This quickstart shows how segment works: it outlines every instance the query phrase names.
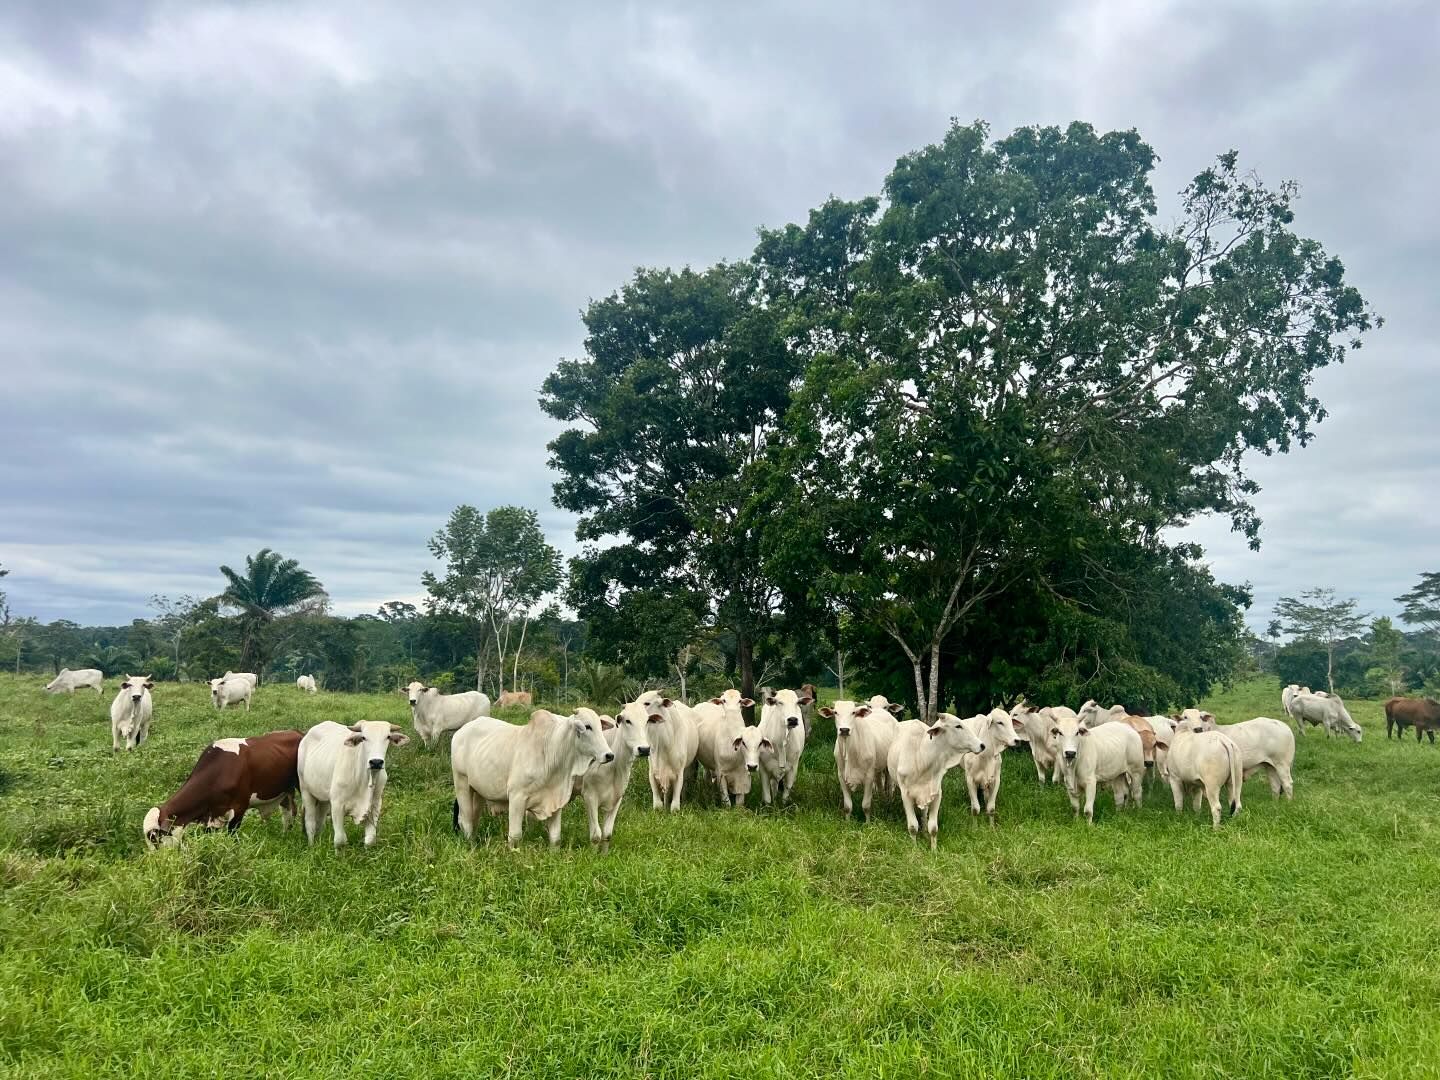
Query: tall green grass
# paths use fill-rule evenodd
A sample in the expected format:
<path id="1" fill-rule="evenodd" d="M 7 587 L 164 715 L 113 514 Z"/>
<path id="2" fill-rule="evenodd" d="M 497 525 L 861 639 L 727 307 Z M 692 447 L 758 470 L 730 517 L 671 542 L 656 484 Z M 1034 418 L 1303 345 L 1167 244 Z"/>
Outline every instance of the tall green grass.
<path id="1" fill-rule="evenodd" d="M 876 823 L 842 821 L 828 742 L 808 747 L 794 810 L 733 812 L 692 804 L 676 817 L 652 813 L 640 765 L 608 856 L 589 850 L 582 808 L 567 810 L 564 849 L 551 853 L 533 824 L 517 854 L 505 850 L 503 819 L 487 819 L 475 846 L 451 832 L 448 750 L 393 749 L 379 844 L 339 852 L 252 816 L 236 835 L 195 835 L 173 850 L 143 852 L 141 815 L 179 786 L 208 739 L 330 720 L 410 719 L 401 696 L 303 695 L 292 686 L 262 686 L 251 711 L 212 712 L 202 686 L 159 685 L 151 742 L 132 754 L 110 753 L 106 696 L 47 697 L 38 678 L 0 680 L 0 1069 L 12 1076 L 959 1076 L 1411 1076 L 1440 1073 L 1440 1038 L 1429 1014 L 1440 993 L 1434 910 L 1440 891 L 1440 748 L 1386 742 L 1378 704 L 1350 703 L 1367 736 L 1360 746 L 1313 734 L 1299 744 L 1294 803 L 1275 802 L 1261 777 L 1247 785 L 1245 811 L 1213 833 L 1204 814 L 1177 815 L 1159 790 L 1138 813 L 1117 814 L 1103 793 L 1093 828 L 1074 822 L 1062 790 L 1040 787 L 1024 752 L 1006 761 L 997 828 L 970 821 L 962 783 L 948 783 L 937 856 L 908 839 L 897 799 L 879 799 Z M 1224 721 L 1278 713 L 1278 686 L 1251 683 L 1207 703 Z"/>

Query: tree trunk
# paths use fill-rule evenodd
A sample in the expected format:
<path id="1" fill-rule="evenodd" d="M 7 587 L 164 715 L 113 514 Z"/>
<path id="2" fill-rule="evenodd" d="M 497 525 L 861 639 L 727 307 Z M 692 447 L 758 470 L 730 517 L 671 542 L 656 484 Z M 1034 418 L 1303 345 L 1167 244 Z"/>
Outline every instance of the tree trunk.
<path id="1" fill-rule="evenodd" d="M 836 673 L 838 686 L 838 697 L 844 699 L 845 665 L 845 655 L 843 651 L 837 651 L 836 657 L 837 661 Z"/>
<path id="2" fill-rule="evenodd" d="M 740 677 L 742 697 L 753 699 L 755 692 L 753 644 L 748 634 L 741 632 L 737 638 L 737 659 Z M 744 710 L 746 723 L 753 723 L 753 705 L 752 709 Z"/>
<path id="3" fill-rule="evenodd" d="M 476 689 L 483 692 L 485 671 L 484 656 L 487 640 L 483 628 L 477 637 L 476 653 L 477 671 L 477 678 Z"/>
<path id="4" fill-rule="evenodd" d="M 1333 674 L 1333 656 L 1334 646 L 1332 644 L 1327 647 L 1327 681 L 1329 692 L 1333 695 L 1334 691 Z"/>
<path id="5" fill-rule="evenodd" d="M 922 658 L 915 654 L 911 659 L 916 691 L 917 712 L 924 710 L 926 698 L 923 680 Z M 919 718 L 924 719 L 923 715 Z"/>
<path id="6" fill-rule="evenodd" d="M 512 675 L 512 688 L 519 688 L 518 666 L 523 648 L 528 627 L 529 616 L 527 614 L 522 624 L 522 634 L 514 654 L 514 661 Z"/>

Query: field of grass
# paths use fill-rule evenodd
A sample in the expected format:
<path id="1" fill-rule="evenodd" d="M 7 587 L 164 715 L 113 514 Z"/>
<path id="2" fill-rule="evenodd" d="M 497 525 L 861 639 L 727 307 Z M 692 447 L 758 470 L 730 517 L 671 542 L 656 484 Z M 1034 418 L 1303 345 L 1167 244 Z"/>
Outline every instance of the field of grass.
<path id="1" fill-rule="evenodd" d="M 1350 703 L 1367 736 L 1360 746 L 1314 734 L 1299 745 L 1294 803 L 1274 802 L 1262 777 L 1247 784 L 1245 810 L 1213 833 L 1206 814 L 1175 815 L 1166 790 L 1122 816 L 1102 794 L 1093 828 L 1074 822 L 1062 790 L 1040 787 L 1024 751 L 1007 760 L 996 829 L 970 821 L 962 785 L 951 774 L 937 855 L 908 839 L 897 799 L 883 801 L 872 825 L 842 821 L 828 741 L 807 748 L 796 810 L 753 812 L 690 806 L 674 817 L 651 812 L 640 765 L 608 856 L 589 850 L 582 807 L 568 810 L 562 851 L 550 852 L 533 823 L 518 854 L 505 850 L 503 819 L 486 819 L 482 843 L 469 847 L 452 832 L 448 751 L 393 750 L 379 844 L 336 851 L 251 815 L 237 835 L 192 835 L 176 848 L 146 854 L 138 828 L 144 811 L 177 788 L 208 739 L 336 719 L 410 719 L 401 696 L 303 695 L 292 686 L 262 686 L 252 712 L 212 712 L 203 686 L 159 685 L 151 741 L 131 755 L 110 753 L 107 695 L 45 696 L 41 678 L 0 677 L 0 1067 L 9 1076 L 899 1076 L 1440 1076 L 1440 1039 L 1430 1013 L 1440 994 L 1434 906 L 1440 891 L 1440 748 L 1386 742 L 1377 703 Z M 1222 722 L 1278 712 L 1278 687 L 1257 682 L 1210 700 Z"/>

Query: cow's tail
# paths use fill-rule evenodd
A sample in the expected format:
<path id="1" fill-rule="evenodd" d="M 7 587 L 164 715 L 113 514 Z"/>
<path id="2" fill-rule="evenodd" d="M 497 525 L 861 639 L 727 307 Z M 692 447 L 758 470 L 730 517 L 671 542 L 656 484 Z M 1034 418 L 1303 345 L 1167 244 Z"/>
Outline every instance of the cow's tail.
<path id="1" fill-rule="evenodd" d="M 457 797 L 452 803 L 452 825 L 454 830 L 458 832 L 460 829 L 460 809 Z"/>
<path id="2" fill-rule="evenodd" d="M 1241 791 L 1243 783 L 1243 762 L 1237 746 L 1232 742 L 1227 741 L 1226 748 L 1227 758 L 1229 763 L 1230 803 L 1230 812 L 1232 816 L 1241 810 Z"/>

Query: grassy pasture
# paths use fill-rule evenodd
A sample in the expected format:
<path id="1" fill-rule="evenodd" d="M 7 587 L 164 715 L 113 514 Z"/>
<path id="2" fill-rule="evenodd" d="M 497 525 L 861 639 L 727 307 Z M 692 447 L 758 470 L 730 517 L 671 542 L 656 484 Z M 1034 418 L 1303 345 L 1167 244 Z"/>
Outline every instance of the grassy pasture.
<path id="1" fill-rule="evenodd" d="M 483 843 L 467 847 L 451 830 L 448 755 L 411 745 L 393 752 L 379 844 L 336 852 L 252 815 L 237 835 L 190 836 L 179 848 L 145 855 L 138 826 L 145 809 L 174 791 L 208 739 L 334 719 L 410 719 L 401 696 L 303 695 L 291 685 L 261 687 L 251 713 L 211 711 L 203 686 L 158 686 L 151 742 L 128 756 L 110 753 L 107 695 L 45 696 L 40 678 L 0 678 L 0 1071 L 17 1076 L 972 1076 L 1408 1076 L 1440 1074 L 1440 1038 L 1430 1012 L 1440 993 L 1434 907 L 1440 895 L 1440 748 L 1386 742 L 1378 703 L 1350 703 L 1367 736 L 1360 746 L 1313 734 L 1299 745 L 1294 804 L 1274 802 L 1262 777 L 1247 784 L 1245 810 L 1214 834 L 1206 813 L 1177 815 L 1159 790 L 1138 813 L 1118 815 L 1104 792 L 1093 828 L 1074 822 L 1062 791 L 1040 787 L 1024 752 L 1007 760 L 996 829 L 970 821 L 961 783 L 948 784 L 938 856 L 909 841 L 897 799 L 883 801 L 873 825 L 842 821 L 828 740 L 808 747 L 794 811 L 732 812 L 692 805 L 674 817 L 652 813 L 639 767 L 609 855 L 589 850 L 582 810 L 567 810 L 564 850 L 550 853 L 533 823 L 518 854 L 505 851 L 503 819 L 486 819 Z M 1224 721 L 1278 713 L 1278 686 L 1246 684 L 1207 703 Z"/>

